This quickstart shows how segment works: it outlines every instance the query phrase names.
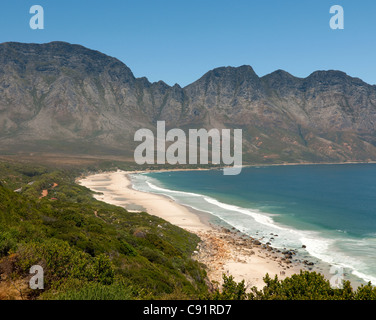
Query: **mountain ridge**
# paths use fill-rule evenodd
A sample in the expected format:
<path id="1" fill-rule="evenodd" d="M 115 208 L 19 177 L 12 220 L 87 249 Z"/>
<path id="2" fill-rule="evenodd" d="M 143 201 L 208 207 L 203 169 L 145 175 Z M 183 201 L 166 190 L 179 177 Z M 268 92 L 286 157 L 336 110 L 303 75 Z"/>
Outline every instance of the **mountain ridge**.
<path id="1" fill-rule="evenodd" d="M 283 70 L 277 70 L 260 78 L 249 65 L 220 67 L 211 70 L 189 85 L 182 87 L 178 84 L 171 86 L 162 81 L 151 82 L 145 77 L 137 78 L 123 62 L 100 52 L 64 42 L 55 41 L 45 44 L 28 44 L 12 42 L 0 44 L 0 148 L 1 152 L 14 151 L 39 151 L 99 153 L 122 153 L 131 155 L 135 145 L 133 141 L 134 132 L 141 128 L 154 129 L 157 120 L 165 120 L 167 127 L 196 128 L 243 128 L 245 161 L 261 163 L 370 161 L 376 159 L 376 139 L 375 135 L 376 111 L 376 87 L 338 70 L 315 71 L 305 78 L 298 78 Z"/>

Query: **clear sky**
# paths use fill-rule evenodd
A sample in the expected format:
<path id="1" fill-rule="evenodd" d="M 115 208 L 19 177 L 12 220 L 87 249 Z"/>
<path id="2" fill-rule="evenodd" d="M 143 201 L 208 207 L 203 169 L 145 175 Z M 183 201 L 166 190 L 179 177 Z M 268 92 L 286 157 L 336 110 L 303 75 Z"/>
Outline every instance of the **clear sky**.
<path id="1" fill-rule="evenodd" d="M 332 69 L 341 70 L 354 77 L 358 77 L 371 84 L 376 84 L 376 0 L 370 0 L 188 0 L 1 0 L 0 13 L 0 42 L 12 41 L 42 43 L 59 40 L 83 45 L 120 59 L 132 70 L 136 77 L 146 76 L 150 81 L 162 80 L 171 85 L 177 83 L 184 86 L 196 80 L 209 70 L 222 66 L 239 66 L 244 64 L 251 65 L 259 77 L 279 69 L 283 69 L 298 77 L 305 77 L 314 71 Z M 345 26 L 344 30 L 333 30 L 329 27 L 330 7 L 337 4 L 344 6 Z M 32 30 L 29 25 L 29 21 L 32 16 L 29 12 L 31 5 L 43 5 L 45 16 L 45 30 Z"/>

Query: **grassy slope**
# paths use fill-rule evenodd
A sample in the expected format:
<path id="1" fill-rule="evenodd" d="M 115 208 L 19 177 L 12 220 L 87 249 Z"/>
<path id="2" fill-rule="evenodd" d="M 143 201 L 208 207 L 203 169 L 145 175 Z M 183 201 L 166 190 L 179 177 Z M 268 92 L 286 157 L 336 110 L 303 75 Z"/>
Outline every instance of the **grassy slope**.
<path id="1" fill-rule="evenodd" d="M 198 297 L 207 293 L 206 275 L 201 266 L 190 258 L 200 238 L 159 218 L 144 213 L 136 214 L 128 212 L 124 209 L 93 200 L 91 191 L 74 183 L 78 171 L 56 170 L 28 165 L 19 165 L 0 162 L 0 254 L 2 271 L 13 281 L 26 278 L 32 264 L 42 264 L 45 268 L 45 289 L 40 296 L 35 291 L 24 293 L 30 298 L 59 298 L 63 299 L 76 298 L 120 299 L 139 298 L 185 298 Z M 49 192 L 46 197 L 38 199 L 45 188 Z M 15 193 L 14 190 L 22 187 L 21 193 Z"/>

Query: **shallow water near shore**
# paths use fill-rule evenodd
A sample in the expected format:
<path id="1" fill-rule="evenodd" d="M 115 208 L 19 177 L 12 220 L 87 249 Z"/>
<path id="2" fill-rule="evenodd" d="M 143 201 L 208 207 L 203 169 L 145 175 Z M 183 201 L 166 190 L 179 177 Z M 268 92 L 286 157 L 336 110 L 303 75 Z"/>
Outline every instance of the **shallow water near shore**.
<path id="1" fill-rule="evenodd" d="M 374 263 L 376 255 L 376 164 L 371 164 L 343 165 L 266 166 L 244 168 L 241 174 L 236 176 L 224 176 L 221 170 L 197 171 L 174 171 L 130 175 L 135 189 L 169 196 L 180 203 L 198 210 L 212 214 L 217 219 L 265 243 L 269 242 L 274 247 L 282 249 L 296 249 L 301 258 L 310 257 L 316 261 L 344 269 L 345 278 L 355 283 L 370 281 L 376 285 L 376 264 Z M 338 268 L 332 272 L 338 273 Z"/>

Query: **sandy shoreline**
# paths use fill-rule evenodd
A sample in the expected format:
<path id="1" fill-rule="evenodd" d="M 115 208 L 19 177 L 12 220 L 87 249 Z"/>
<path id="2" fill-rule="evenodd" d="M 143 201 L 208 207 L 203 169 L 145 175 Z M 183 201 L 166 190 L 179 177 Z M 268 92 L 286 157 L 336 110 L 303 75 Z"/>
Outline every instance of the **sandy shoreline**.
<path id="1" fill-rule="evenodd" d="M 94 195 L 96 199 L 115 205 L 126 207 L 135 206 L 143 209 L 150 214 L 166 220 L 171 223 L 198 235 L 202 240 L 193 258 L 207 265 L 208 279 L 222 283 L 222 273 L 233 275 L 236 281 L 240 281 L 244 279 L 246 284 L 249 288 L 255 286 L 261 289 L 264 285 L 263 278 L 267 272 L 273 278 L 275 274 L 281 279 L 308 268 L 305 264 L 294 261 L 274 248 L 256 243 L 252 238 L 238 232 L 210 224 L 200 214 L 189 209 L 164 196 L 133 190 L 127 174 L 136 172 L 117 171 L 97 174 L 86 177 L 77 182 L 82 185 L 102 194 Z"/>

